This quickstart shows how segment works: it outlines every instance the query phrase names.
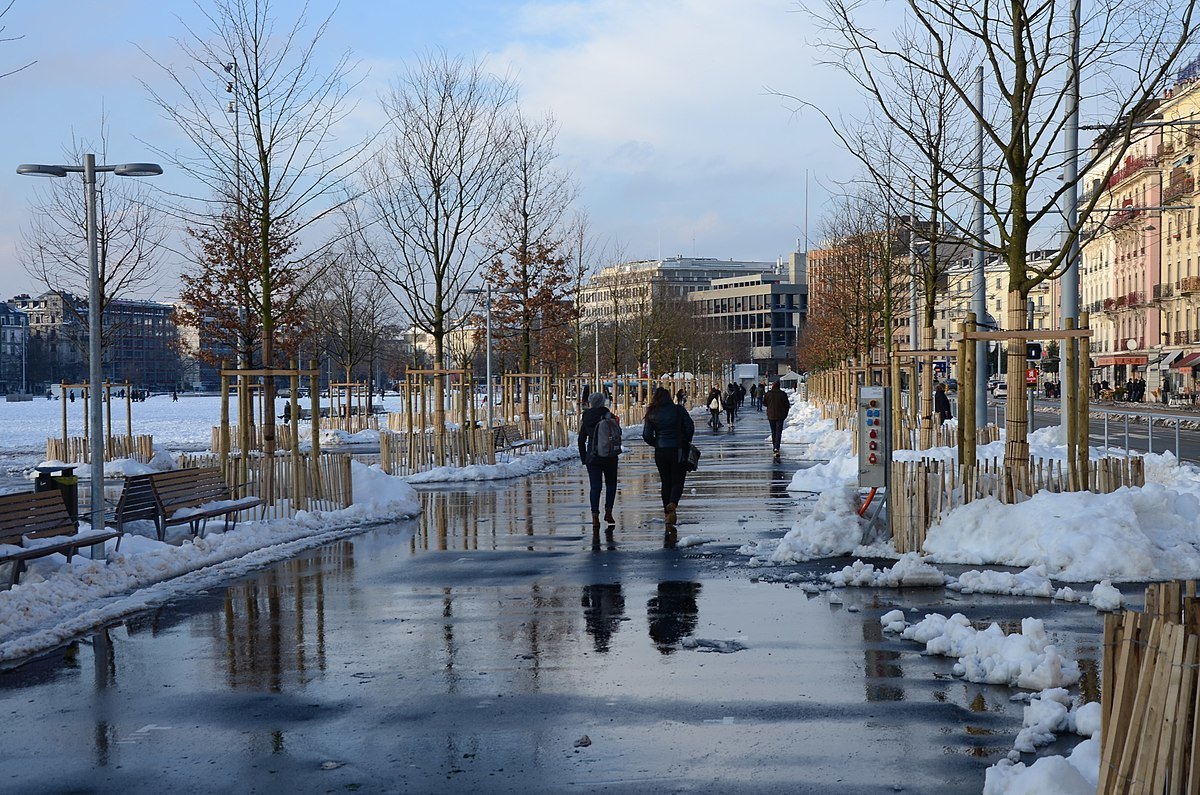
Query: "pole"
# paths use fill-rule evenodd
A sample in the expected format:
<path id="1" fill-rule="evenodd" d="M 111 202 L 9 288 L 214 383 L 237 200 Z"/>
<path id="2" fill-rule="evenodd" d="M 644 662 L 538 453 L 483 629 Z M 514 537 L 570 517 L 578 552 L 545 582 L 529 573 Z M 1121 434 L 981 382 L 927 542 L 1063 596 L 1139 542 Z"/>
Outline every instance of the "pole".
<path id="1" fill-rule="evenodd" d="M 593 390 L 600 391 L 603 395 L 604 391 L 603 386 L 600 382 L 600 369 L 598 321 L 593 323 L 594 351 L 594 365 L 595 371 L 594 373 L 595 379 L 593 383 Z"/>
<path id="2" fill-rule="evenodd" d="M 975 176 L 975 189 L 976 193 L 973 225 L 976 244 L 972 260 L 972 297 L 971 308 L 977 323 L 983 323 L 986 316 L 986 291 L 984 239 L 985 235 L 984 218 L 984 180 L 983 157 L 984 138 L 982 121 L 977 121 L 976 127 Z M 974 406 L 984 407 L 984 411 L 975 410 L 977 428 L 987 425 L 987 395 L 986 384 L 989 374 L 987 364 L 988 358 L 987 341 L 978 339 L 975 344 L 974 384 L 965 384 L 967 389 L 974 389 Z M 976 71 L 976 103 L 981 115 L 983 107 L 983 66 L 979 65 Z"/>
<path id="3" fill-rule="evenodd" d="M 493 398 L 492 391 L 492 354 L 491 323 L 491 285 L 489 281 L 486 286 L 485 309 L 486 364 L 485 368 L 487 383 L 485 394 L 487 402 L 486 414 L 487 426 L 490 431 L 492 427 Z"/>
<path id="4" fill-rule="evenodd" d="M 90 153 L 84 155 L 84 166 L 83 177 L 85 185 L 86 211 L 86 228 L 88 251 L 89 279 L 89 366 L 91 427 L 93 431 L 90 438 L 90 464 L 91 526 L 100 530 L 104 525 L 103 479 L 104 475 L 104 439 L 101 433 L 103 404 L 101 392 L 102 368 L 102 316 L 98 258 L 95 155 Z M 90 546 L 90 556 L 94 559 L 104 558 L 104 544 Z"/>
<path id="5" fill-rule="evenodd" d="M 917 209 L 915 180 L 911 180 L 910 184 L 912 193 L 912 200 L 910 212 L 910 229 L 909 250 L 911 275 L 910 296 L 910 349 L 917 350 L 919 343 L 919 328 L 918 287 L 919 281 L 917 259 Z M 917 392 L 917 383 L 910 383 L 910 403 Z"/>
<path id="6" fill-rule="evenodd" d="M 1070 238 L 1078 223 L 1078 141 L 1080 90 L 1079 67 L 1080 11 L 1079 0 L 1070 0 L 1070 69 L 1068 80 L 1067 116 L 1064 136 L 1065 160 L 1063 170 L 1065 189 L 1063 197 L 1064 238 Z M 1068 319 L 1079 320 L 1079 251 L 1078 240 L 1076 236 L 1067 246 L 1067 267 L 1060 279 L 1061 311 L 1063 327 Z M 1075 372 L 1068 368 L 1068 356 L 1060 355 L 1060 382 L 1076 379 Z M 1061 416 L 1065 425 L 1068 409 L 1065 389 L 1061 397 Z M 1070 361 L 1079 367 L 1088 367 L 1090 362 L 1076 362 L 1072 356 Z M 1063 340 L 1064 347 L 1075 347 L 1075 340 Z"/>

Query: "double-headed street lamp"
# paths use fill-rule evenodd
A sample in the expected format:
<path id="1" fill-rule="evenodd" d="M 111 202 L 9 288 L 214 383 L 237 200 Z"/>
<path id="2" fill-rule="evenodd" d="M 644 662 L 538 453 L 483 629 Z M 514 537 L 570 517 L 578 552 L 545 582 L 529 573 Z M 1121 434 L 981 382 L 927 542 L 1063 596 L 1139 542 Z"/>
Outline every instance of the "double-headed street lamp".
<path id="1" fill-rule="evenodd" d="M 116 165 L 96 165 L 94 154 L 84 154 L 83 165 L 58 165 L 22 164 L 17 167 L 17 174 L 54 177 L 64 177 L 69 173 L 82 173 L 85 189 L 86 219 L 89 277 L 89 339 L 90 423 L 91 523 L 93 528 L 102 529 L 104 525 L 103 476 L 104 467 L 103 406 L 101 393 L 102 371 L 102 328 L 101 289 L 99 273 L 96 207 L 96 173 L 111 172 L 118 176 L 138 177 L 159 175 L 163 173 L 161 166 L 153 163 L 131 163 Z M 93 546 L 91 552 L 93 558 L 103 555 L 103 546 Z"/>

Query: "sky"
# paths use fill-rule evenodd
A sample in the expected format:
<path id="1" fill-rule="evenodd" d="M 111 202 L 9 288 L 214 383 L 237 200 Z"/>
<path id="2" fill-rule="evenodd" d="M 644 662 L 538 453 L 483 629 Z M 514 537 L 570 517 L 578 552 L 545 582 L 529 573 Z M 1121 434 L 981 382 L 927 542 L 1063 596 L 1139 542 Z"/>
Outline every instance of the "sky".
<path id="1" fill-rule="evenodd" d="M 811 231 L 831 190 L 856 171 L 817 116 L 796 116 L 789 101 L 770 92 L 796 93 L 831 110 L 854 98 L 847 80 L 818 65 L 809 45 L 816 33 L 794 0 L 392 0 L 311 1 L 310 17 L 334 16 L 318 57 L 332 59 L 348 50 L 359 65 L 355 116 L 365 130 L 380 120 L 379 98 L 413 59 L 434 49 L 484 59 L 492 71 L 510 75 L 518 84 L 522 109 L 552 113 L 559 123 L 560 162 L 579 184 L 578 208 L 588 213 L 595 236 L 631 259 L 678 255 L 771 261 L 794 250 L 805 229 L 806 171 Z M 150 145 L 170 150 L 187 144 L 151 101 L 141 81 L 161 90 L 170 88 L 148 55 L 172 65 L 186 64 L 176 42 L 189 26 L 204 25 L 193 3 L 176 0 L 16 0 L 3 20 L 5 37 L 20 37 L 0 44 L 0 67 L 11 69 L 37 61 L 0 82 L 8 123 L 0 127 L 0 147 L 9 162 L 0 175 L 0 272 L 3 296 L 40 289 L 18 261 L 18 242 L 41 180 L 15 174 L 17 163 L 60 163 L 72 137 L 96 138 L 103 116 L 109 127 L 109 159 L 112 163 L 154 160 Z M 157 285 L 145 285 L 146 297 L 171 300 L 182 257 L 173 253 Z M 152 180 L 156 189 L 182 189 L 189 177 L 169 172 Z M 274 15 L 289 21 L 302 9 L 297 0 L 274 0 Z"/>

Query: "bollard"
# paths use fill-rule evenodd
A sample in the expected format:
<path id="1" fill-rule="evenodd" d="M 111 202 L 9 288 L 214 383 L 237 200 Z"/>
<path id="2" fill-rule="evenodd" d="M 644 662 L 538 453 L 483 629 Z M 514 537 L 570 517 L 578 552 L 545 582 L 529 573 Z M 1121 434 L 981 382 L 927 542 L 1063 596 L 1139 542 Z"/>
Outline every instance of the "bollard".
<path id="1" fill-rule="evenodd" d="M 1181 420 L 1177 417 L 1175 421 L 1175 454 L 1177 459 L 1182 460 L 1180 449 L 1180 424 Z"/>
<path id="2" fill-rule="evenodd" d="M 1130 450 L 1129 439 L 1129 417 L 1128 412 L 1123 413 L 1124 429 L 1124 444 L 1127 456 L 1128 458 Z"/>
<path id="3" fill-rule="evenodd" d="M 1109 414 L 1106 410 L 1104 413 L 1104 423 L 1103 427 L 1105 456 L 1106 455 L 1109 447 Z"/>
<path id="4" fill-rule="evenodd" d="M 1148 415 L 1147 417 L 1148 435 L 1148 453 L 1153 455 L 1153 417 Z"/>

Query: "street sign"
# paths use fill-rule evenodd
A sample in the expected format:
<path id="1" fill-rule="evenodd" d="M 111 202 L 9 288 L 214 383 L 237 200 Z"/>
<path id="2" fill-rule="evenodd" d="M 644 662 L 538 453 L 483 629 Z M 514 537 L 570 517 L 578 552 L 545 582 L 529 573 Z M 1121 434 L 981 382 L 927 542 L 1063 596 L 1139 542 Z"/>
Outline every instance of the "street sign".
<path id="1" fill-rule="evenodd" d="M 1043 347 L 1041 342 L 1027 342 L 1026 345 L 1027 360 L 1034 361 L 1043 359 Z"/>
<path id="2" fill-rule="evenodd" d="M 874 386 L 861 386 L 858 395 L 858 442 L 859 486 L 873 488 L 886 487 L 890 460 L 890 417 L 888 408 L 890 392 L 887 388 Z"/>
<path id="3" fill-rule="evenodd" d="M 1027 386 L 1036 386 L 1038 382 L 1038 372 L 1037 368 L 1028 368 L 1026 371 L 1026 380 Z"/>

